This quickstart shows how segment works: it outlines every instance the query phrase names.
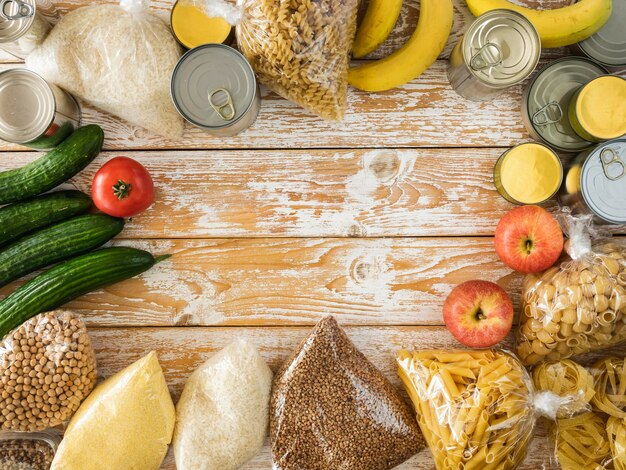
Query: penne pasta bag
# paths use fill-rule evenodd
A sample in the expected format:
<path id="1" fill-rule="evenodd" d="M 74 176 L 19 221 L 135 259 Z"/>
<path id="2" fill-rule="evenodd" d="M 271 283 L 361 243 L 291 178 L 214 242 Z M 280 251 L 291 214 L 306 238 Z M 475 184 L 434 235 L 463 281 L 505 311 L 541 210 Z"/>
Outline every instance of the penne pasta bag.
<path id="1" fill-rule="evenodd" d="M 589 217 L 574 217 L 566 216 L 563 225 L 567 227 L 569 238 L 566 248 L 569 258 L 542 273 L 528 275 L 524 281 L 522 295 L 522 308 L 517 336 L 517 354 L 525 365 L 534 365 L 546 360 L 558 360 L 609 347 L 626 340 L 626 244 L 617 241 L 596 236 Z"/>
<path id="2" fill-rule="evenodd" d="M 559 415 L 568 416 L 567 407 L 578 397 L 578 392 L 559 395 L 550 390 L 536 392 L 531 378 L 519 360 L 508 352 L 492 350 L 447 351 L 429 350 L 410 352 L 402 349 L 396 356 L 399 375 L 415 407 L 418 423 L 433 454 L 437 470 L 482 470 L 488 468 L 503 470 L 514 469 L 525 459 L 527 447 L 532 438 L 536 421 L 542 415 L 554 420 Z"/>

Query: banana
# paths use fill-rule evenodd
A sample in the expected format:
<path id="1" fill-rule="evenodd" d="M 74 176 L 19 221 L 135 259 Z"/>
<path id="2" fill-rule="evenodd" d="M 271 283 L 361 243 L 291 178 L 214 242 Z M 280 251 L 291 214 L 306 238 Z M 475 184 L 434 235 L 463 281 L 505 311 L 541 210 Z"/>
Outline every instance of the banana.
<path id="1" fill-rule="evenodd" d="M 479 16 L 484 13 L 496 9 L 506 9 L 513 10 L 525 16 L 536 28 L 541 39 L 542 47 L 547 48 L 561 47 L 573 44 L 588 38 L 602 27 L 610 17 L 612 9 L 612 0 L 583 0 L 568 6 L 556 9 L 546 10 L 536 10 L 516 5 L 506 0 L 466 0 L 467 5 L 474 16 Z"/>
<path id="2" fill-rule="evenodd" d="M 420 7 L 420 14 L 416 29 L 406 43 L 399 49 L 385 58 L 348 69 L 348 80 L 351 85 L 364 91 L 384 91 L 404 84 L 414 79 L 426 70 L 437 58 L 445 46 L 451 30 L 453 21 L 453 7 L 452 0 L 421 0 Z"/>
<path id="3" fill-rule="evenodd" d="M 370 0 L 365 14 L 360 24 L 354 40 L 352 51 L 354 59 L 363 57 L 376 49 L 381 43 L 385 41 L 393 29 L 400 14 L 402 4 L 402 0 Z"/>

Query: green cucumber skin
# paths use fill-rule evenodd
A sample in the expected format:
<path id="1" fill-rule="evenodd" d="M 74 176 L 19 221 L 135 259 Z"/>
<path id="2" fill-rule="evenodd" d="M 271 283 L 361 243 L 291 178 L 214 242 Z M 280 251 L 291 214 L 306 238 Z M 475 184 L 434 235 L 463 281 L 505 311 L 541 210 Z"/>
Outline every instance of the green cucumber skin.
<path id="1" fill-rule="evenodd" d="M 114 247 L 102 249 L 82 255 L 55 266 L 39 275 L 17 289 L 0 302 L 0 339 L 10 331 L 37 314 L 55 309 L 84 294 L 135 276 L 151 268 L 157 261 L 149 252 L 127 247 Z"/>
<path id="2" fill-rule="evenodd" d="M 16 202 L 45 192 L 57 186 L 78 173 L 88 165 L 101 151 L 104 139 L 104 133 L 98 125 L 88 125 L 78 129 L 55 148 L 42 157 L 20 168 L 3 172 L 0 172 L 0 204 L 6 204 Z"/>
<path id="3" fill-rule="evenodd" d="M 0 287 L 36 270 L 60 261 L 85 253 L 102 245 L 120 233 L 124 226 L 124 220 L 101 214 L 88 214 L 76 217 L 45 228 L 18 240 L 0 251 Z"/>
<path id="4" fill-rule="evenodd" d="M 74 190 L 68 190 L 45 194 L 29 200 L 0 208 L 0 247 L 5 244 L 35 230 L 86 212 L 93 204 L 91 198 L 82 192 Z"/>

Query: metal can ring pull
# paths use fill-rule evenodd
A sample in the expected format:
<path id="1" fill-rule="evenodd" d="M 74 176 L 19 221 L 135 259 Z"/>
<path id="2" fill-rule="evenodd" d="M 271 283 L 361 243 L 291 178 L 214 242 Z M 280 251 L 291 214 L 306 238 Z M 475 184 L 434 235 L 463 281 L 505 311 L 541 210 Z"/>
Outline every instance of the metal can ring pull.
<path id="1" fill-rule="evenodd" d="M 607 178 L 612 181 L 618 180 L 626 175 L 626 166 L 619 156 L 616 151 L 611 148 L 604 148 L 600 153 L 600 158 L 603 168 L 604 173 Z M 621 167 L 621 171 L 617 174 L 611 175 L 610 170 L 611 165 Z"/>
<path id="2" fill-rule="evenodd" d="M 0 0 L 0 15 L 6 19 L 11 21 L 15 20 L 19 20 L 25 18 L 29 18 L 33 16 L 35 11 L 33 5 L 24 2 L 20 0 Z M 17 6 L 17 11 L 13 14 L 6 13 L 8 9 L 10 11 L 12 3 Z"/>
<path id="3" fill-rule="evenodd" d="M 214 90 L 210 92 L 208 96 L 209 102 L 211 106 L 223 120 L 229 121 L 233 119 L 235 115 L 235 110 L 230 93 L 224 88 L 220 88 Z M 220 104 L 213 101 L 215 96 L 220 93 L 225 93 L 226 101 Z"/>
<path id="4" fill-rule="evenodd" d="M 488 42 L 481 47 L 472 57 L 470 61 L 470 66 L 473 70 L 477 71 L 496 66 L 502 63 L 503 57 L 502 51 L 498 45 L 494 43 Z"/>
<path id="5" fill-rule="evenodd" d="M 553 101 L 538 109 L 533 115 L 531 119 L 534 125 L 543 126 L 560 122 L 563 116 L 563 111 L 561 107 L 558 102 Z"/>

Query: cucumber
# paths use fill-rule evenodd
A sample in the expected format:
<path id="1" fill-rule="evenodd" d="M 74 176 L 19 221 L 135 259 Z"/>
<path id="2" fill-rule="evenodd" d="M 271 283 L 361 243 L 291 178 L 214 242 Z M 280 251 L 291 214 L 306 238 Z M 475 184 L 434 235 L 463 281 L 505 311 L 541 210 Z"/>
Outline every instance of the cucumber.
<path id="1" fill-rule="evenodd" d="M 85 212 L 93 205 L 90 197 L 80 191 L 68 190 L 49 193 L 32 199 L 0 208 L 0 247 L 5 244 L 35 230 L 80 214 Z"/>
<path id="2" fill-rule="evenodd" d="M 157 262 L 168 257 L 168 255 L 156 258 L 148 252 L 128 247 L 114 247 L 102 249 L 82 255 L 53 267 L 34 278 L 0 301 L 0 339 L 10 331 L 37 314 L 55 309 L 72 300 L 86 293 L 135 276 L 149 269 Z"/>
<path id="3" fill-rule="evenodd" d="M 42 157 L 18 169 L 0 172 L 0 204 L 6 204 L 19 201 L 45 192 L 57 186 L 81 171 L 95 158 L 102 148 L 104 137 L 102 129 L 96 125 L 88 125 L 78 129 L 55 148 Z"/>
<path id="4" fill-rule="evenodd" d="M 0 287 L 24 275 L 46 266 L 89 251 L 102 245 L 121 232 L 124 226 L 124 220 L 101 214 L 87 214 L 70 219 L 45 228 L 18 240 L 0 251 Z"/>

